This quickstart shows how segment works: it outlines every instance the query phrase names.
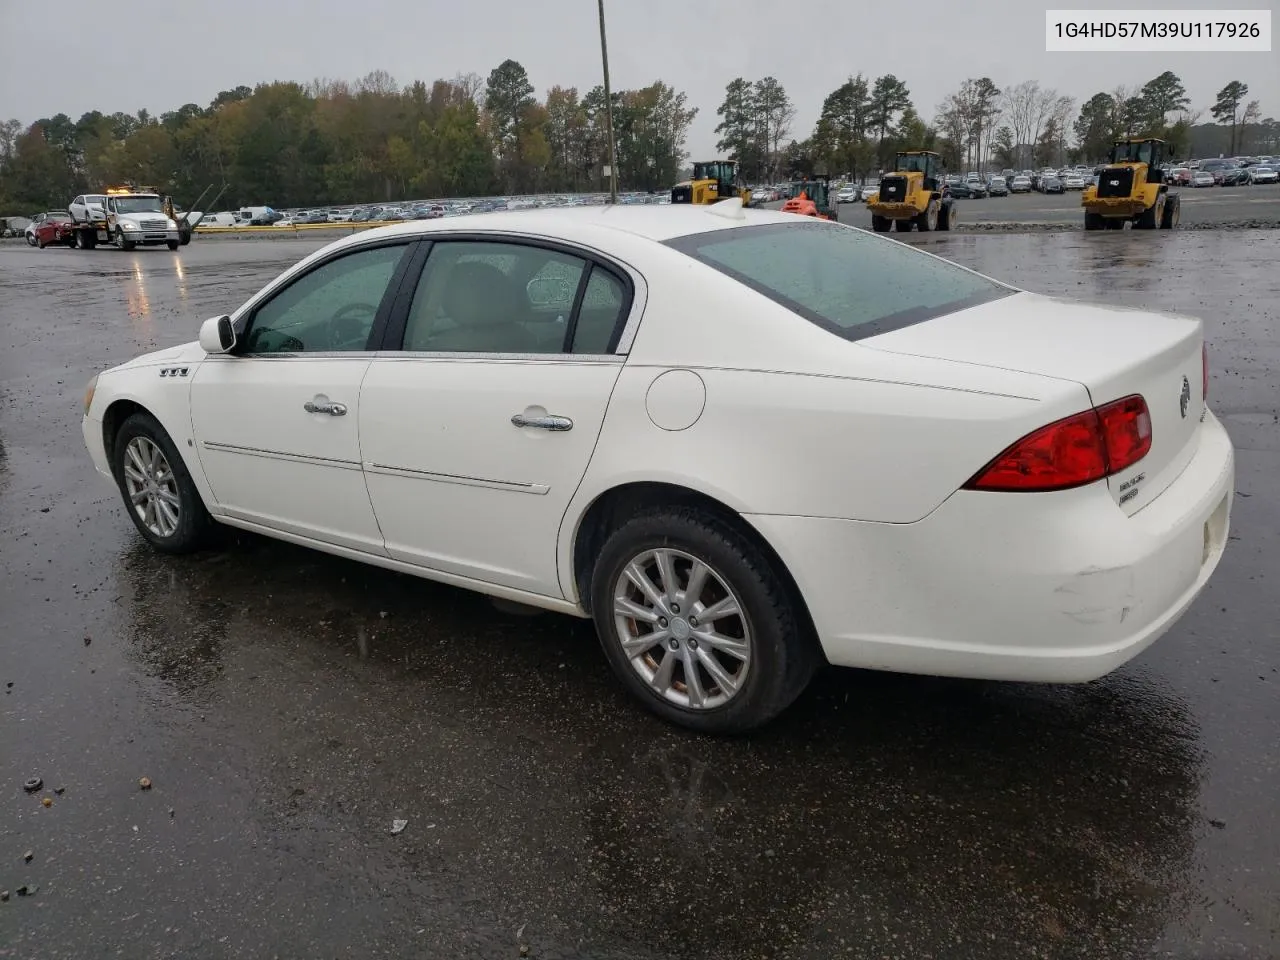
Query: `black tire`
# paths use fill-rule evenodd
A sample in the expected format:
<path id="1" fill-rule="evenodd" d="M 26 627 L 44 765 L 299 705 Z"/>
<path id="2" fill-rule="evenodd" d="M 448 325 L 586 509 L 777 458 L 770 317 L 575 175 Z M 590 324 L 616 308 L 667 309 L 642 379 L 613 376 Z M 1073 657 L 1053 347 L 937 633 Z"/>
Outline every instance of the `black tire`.
<path id="1" fill-rule="evenodd" d="M 36 240 L 36 245 L 38 249 L 43 249 L 46 245 L 37 235 Z"/>
<path id="2" fill-rule="evenodd" d="M 212 538 L 214 524 L 176 446 L 159 422 L 148 413 L 138 412 L 126 419 L 116 436 L 111 451 L 112 469 L 127 512 L 144 539 L 161 552 L 175 554 L 192 552 L 206 546 Z M 132 504 L 126 483 L 125 462 L 130 442 L 139 437 L 148 439 L 159 448 L 171 470 L 178 497 L 178 524 L 170 536 L 162 536 L 148 527 Z"/>
<path id="3" fill-rule="evenodd" d="M 944 231 L 950 231 L 956 223 L 957 213 L 957 209 L 953 201 L 947 200 L 943 200 L 941 206 L 937 230 Z"/>
<path id="4" fill-rule="evenodd" d="M 136 243 L 126 239 L 122 230 L 117 228 L 115 239 L 116 246 L 122 251 L 129 252 L 135 249 Z"/>
<path id="5" fill-rule="evenodd" d="M 26 241 L 29 246 L 37 246 L 38 242 L 36 237 L 34 233 L 26 234 Z"/>
<path id="6" fill-rule="evenodd" d="M 894 230 L 899 233 L 910 232 L 915 224 L 914 218 L 905 218 L 894 221 Z"/>
<path id="7" fill-rule="evenodd" d="M 1135 219 L 1134 224 L 1135 229 L 1149 230 L 1156 229 L 1163 216 L 1163 195 L 1158 195 L 1155 202 Z"/>
<path id="8" fill-rule="evenodd" d="M 599 639 L 610 665 L 628 691 L 654 713 L 671 722 L 702 733 L 735 734 L 759 727 L 781 713 L 802 693 L 823 659 L 793 589 L 765 551 L 718 515 L 695 507 L 656 507 L 634 517 L 610 535 L 595 561 L 590 591 L 591 605 Z M 641 677 L 622 648 L 614 618 L 614 589 L 626 566 L 642 552 L 659 548 L 678 550 L 705 563 L 737 596 L 750 637 L 750 665 L 740 689 L 720 706 L 697 709 L 675 703 L 658 693 Z"/>
<path id="9" fill-rule="evenodd" d="M 1106 220 L 1102 215 L 1090 212 L 1086 212 L 1084 216 L 1084 227 L 1086 231 L 1101 230 L 1106 228 Z"/>
<path id="10" fill-rule="evenodd" d="M 888 232 L 892 223 L 888 218 L 876 215 L 872 215 L 872 227 L 875 232 Z"/>
<path id="11" fill-rule="evenodd" d="M 179 240 L 171 240 L 167 242 L 167 246 L 170 251 L 178 251 L 181 241 Z"/>
<path id="12" fill-rule="evenodd" d="M 921 232 L 930 232 L 937 229 L 940 215 L 939 204 L 938 200 L 931 200 L 928 204 L 925 211 L 916 217 L 916 225 Z"/>
<path id="13" fill-rule="evenodd" d="M 1167 198 L 1160 225 L 1160 229 L 1168 230 L 1176 228 L 1180 221 L 1180 196 L 1176 194 L 1171 194 Z"/>
<path id="14" fill-rule="evenodd" d="M 180 245 L 188 245 L 191 241 L 193 233 L 191 229 L 187 228 L 180 231 Z"/>

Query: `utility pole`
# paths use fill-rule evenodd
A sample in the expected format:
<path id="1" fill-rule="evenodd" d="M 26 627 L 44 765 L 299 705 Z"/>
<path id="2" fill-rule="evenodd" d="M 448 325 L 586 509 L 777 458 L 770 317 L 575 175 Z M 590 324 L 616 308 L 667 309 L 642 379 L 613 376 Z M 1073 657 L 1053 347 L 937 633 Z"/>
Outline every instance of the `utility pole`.
<path id="1" fill-rule="evenodd" d="M 613 115 L 608 62 L 604 6 L 604 0 L 598 0 L 599 19 L 602 56 L 604 91 L 606 102 L 606 129 L 609 145 L 610 199 L 610 203 L 617 204 L 617 175 L 616 150 L 613 126 Z"/>

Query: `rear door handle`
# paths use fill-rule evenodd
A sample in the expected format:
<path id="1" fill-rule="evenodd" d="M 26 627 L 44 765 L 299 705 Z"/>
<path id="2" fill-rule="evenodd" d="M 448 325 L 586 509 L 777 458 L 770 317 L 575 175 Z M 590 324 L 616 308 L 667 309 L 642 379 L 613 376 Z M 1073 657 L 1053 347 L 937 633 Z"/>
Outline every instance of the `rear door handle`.
<path id="1" fill-rule="evenodd" d="M 571 430 L 574 422 L 568 417 L 553 415 L 530 417 L 523 414 L 516 414 L 511 417 L 511 423 L 517 427 L 529 427 L 559 432 Z"/>
<path id="2" fill-rule="evenodd" d="M 304 402 L 304 410 L 310 413 L 321 413 L 336 417 L 343 416 L 347 413 L 347 406 L 341 403 L 324 400 L 318 401 L 313 401 Z"/>

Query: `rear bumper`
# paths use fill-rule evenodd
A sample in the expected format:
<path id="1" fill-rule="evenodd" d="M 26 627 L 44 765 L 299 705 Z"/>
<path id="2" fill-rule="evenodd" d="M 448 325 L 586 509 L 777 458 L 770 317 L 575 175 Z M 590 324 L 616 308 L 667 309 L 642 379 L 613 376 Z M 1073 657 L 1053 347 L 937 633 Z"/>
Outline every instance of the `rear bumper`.
<path id="1" fill-rule="evenodd" d="M 1171 487 L 1133 516 L 1125 516 L 1103 483 L 1054 494 L 1006 494 L 959 491 L 927 518 L 912 524 L 888 524 L 801 517 L 748 516 L 788 565 L 806 601 L 828 659 L 838 665 L 912 673 L 1013 681 L 1084 682 L 1103 676 L 1133 658 L 1167 631 L 1191 604 L 1217 566 L 1227 539 L 1234 486 L 1234 456 L 1229 437 L 1210 412 L 1201 426 L 1197 453 Z"/>
<path id="2" fill-rule="evenodd" d="M 874 215 L 895 219 L 918 216 L 919 212 L 911 203 L 893 203 L 876 201 L 868 203 L 868 209 Z"/>
<path id="3" fill-rule="evenodd" d="M 1130 217 L 1139 215 L 1147 209 L 1144 201 L 1125 198 L 1099 198 L 1087 199 L 1081 202 L 1087 212 L 1107 216 L 1117 216 Z"/>

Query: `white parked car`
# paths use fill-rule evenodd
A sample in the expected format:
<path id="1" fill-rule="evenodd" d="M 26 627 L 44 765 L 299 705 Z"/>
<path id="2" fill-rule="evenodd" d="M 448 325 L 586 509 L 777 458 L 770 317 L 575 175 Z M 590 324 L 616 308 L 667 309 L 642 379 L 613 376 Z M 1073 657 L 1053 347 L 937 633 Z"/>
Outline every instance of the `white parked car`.
<path id="1" fill-rule="evenodd" d="M 198 224 L 198 228 L 231 228 L 239 225 L 236 216 L 230 212 L 206 213 L 200 220 Z"/>
<path id="2" fill-rule="evenodd" d="M 1065 190 L 1084 190 L 1088 183 L 1087 175 L 1079 172 L 1074 171 L 1066 174 L 1062 178 L 1062 184 Z"/>
<path id="3" fill-rule="evenodd" d="M 724 202 L 710 207 L 594 207 L 406 223 L 352 235 L 307 256 L 228 315 L 205 321 L 196 342 L 153 352 L 99 374 L 85 392 L 83 436 L 96 470 L 116 484 L 142 537 L 165 553 L 199 548 L 217 522 L 595 622 L 607 659 L 630 692 L 658 714 L 701 731 L 738 731 L 766 722 L 798 696 L 820 663 L 928 674 L 1028 681 L 1081 682 L 1112 672 L 1173 626 L 1207 581 L 1225 549 L 1234 484 L 1233 445 L 1206 403 L 1208 377 L 1200 320 L 1033 296 L 869 231 Z"/>
<path id="4" fill-rule="evenodd" d="M 75 197 L 69 205 L 68 212 L 75 223 L 86 223 L 92 221 L 100 221 L 106 219 L 107 195 L 100 195 L 87 194 Z"/>
<path id="5" fill-rule="evenodd" d="M 859 190 L 857 185 L 847 185 L 839 190 L 837 194 L 837 202 L 842 203 L 852 203 L 857 201 Z"/>
<path id="6" fill-rule="evenodd" d="M 1248 168 L 1249 180 L 1250 184 L 1276 183 L 1280 175 L 1274 167 L 1263 165 L 1256 165 Z"/>
<path id="7" fill-rule="evenodd" d="M 1190 185 L 1194 188 L 1211 187 L 1215 186 L 1216 182 L 1212 173 L 1206 170 L 1197 169 L 1191 173 Z"/>
<path id="8" fill-rule="evenodd" d="M 1031 178 L 1023 174 L 1019 174 L 1009 182 L 1008 187 L 1010 193 L 1029 193 L 1032 187 Z"/>

